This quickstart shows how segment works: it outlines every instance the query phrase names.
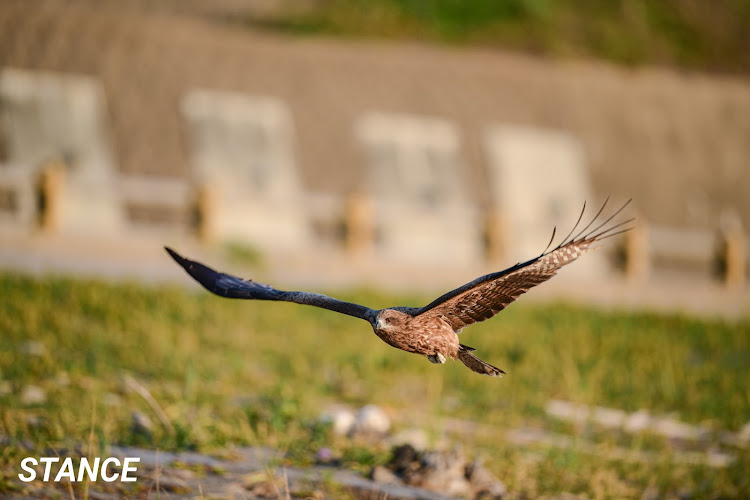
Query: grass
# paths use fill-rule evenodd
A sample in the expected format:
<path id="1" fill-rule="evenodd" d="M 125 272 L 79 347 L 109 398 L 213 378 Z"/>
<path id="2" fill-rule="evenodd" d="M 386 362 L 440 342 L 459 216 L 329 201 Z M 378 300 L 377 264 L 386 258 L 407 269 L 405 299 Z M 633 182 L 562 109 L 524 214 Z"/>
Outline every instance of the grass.
<path id="1" fill-rule="evenodd" d="M 307 464 L 320 446 L 334 447 L 351 466 L 362 469 L 388 459 L 386 448 L 335 437 L 315 419 L 328 403 L 377 404 L 406 421 L 417 421 L 438 438 L 445 418 L 474 420 L 497 433 L 456 436 L 469 456 L 483 456 L 488 467 L 514 491 L 531 496 L 566 491 L 601 498 L 638 498 L 647 487 L 667 495 L 688 492 L 696 498 L 738 497 L 750 490 L 750 451 L 737 448 L 735 464 L 723 469 L 673 463 L 674 444 L 654 436 L 614 436 L 555 422 L 543 412 L 549 398 L 623 409 L 670 413 L 687 422 L 736 431 L 750 420 L 750 321 L 728 322 L 641 313 L 605 312 L 565 305 L 514 305 L 496 319 L 474 326 L 464 334 L 481 356 L 509 372 L 501 381 L 475 375 L 456 362 L 438 367 L 421 358 L 393 349 L 377 339 L 363 321 L 325 311 L 286 304 L 233 301 L 177 288 L 0 274 L 0 437 L 11 444 L 0 448 L 0 494 L 18 472 L 19 458 L 30 454 L 21 444 L 28 443 L 37 451 L 72 449 L 80 445 L 130 444 L 172 450 L 191 449 L 209 452 L 239 445 L 269 445 L 287 452 L 290 461 Z M 541 427 L 579 439 L 595 438 L 602 451 L 618 446 L 655 453 L 656 461 L 648 464 L 606 459 L 576 447 L 568 449 L 514 445 L 503 440 L 503 431 L 520 426 Z M 378 307 L 424 303 L 429 297 L 386 298 L 376 292 L 362 291 L 339 296 Z M 153 406 L 127 384 L 128 376 L 146 388 L 168 421 L 162 425 Z M 131 428 L 133 410 L 149 416 L 154 425 L 149 435 Z M 28 394 L 30 385 L 40 388 L 46 397 L 35 402 Z"/>
<path id="2" fill-rule="evenodd" d="M 747 34 L 750 29 L 750 3 L 745 0 L 616 0 L 608 1 L 594 0 L 562 1 L 540 0 L 429 0 L 327 0 L 316 2 L 286 2 L 286 8 L 256 12 L 244 20 L 251 25 L 294 34 L 324 34 L 354 37 L 373 37 L 393 39 L 415 39 L 462 45 L 497 46 L 556 56 L 583 56 L 600 58 L 623 64 L 665 64 L 702 70 L 747 73 L 750 69 L 750 60 L 746 57 L 750 44 Z"/>

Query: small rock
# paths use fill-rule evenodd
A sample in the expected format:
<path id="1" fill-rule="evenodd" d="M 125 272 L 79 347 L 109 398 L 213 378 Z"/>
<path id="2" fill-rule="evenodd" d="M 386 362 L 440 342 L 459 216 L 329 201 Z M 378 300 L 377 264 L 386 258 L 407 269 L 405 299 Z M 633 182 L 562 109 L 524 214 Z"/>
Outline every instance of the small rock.
<path id="1" fill-rule="evenodd" d="M 592 420 L 605 427 L 614 429 L 622 427 L 628 416 L 627 413 L 621 410 L 603 407 L 597 407 L 593 409 L 592 416 Z"/>
<path id="2" fill-rule="evenodd" d="M 383 466 L 378 465 L 373 468 L 371 475 L 371 479 L 376 482 L 385 484 L 400 485 L 404 484 L 403 480 L 398 476 L 390 469 Z"/>
<path id="3" fill-rule="evenodd" d="M 320 465 L 324 465 L 335 466 L 340 465 L 341 462 L 339 457 L 328 447 L 323 447 L 318 450 L 315 455 L 315 462 Z"/>
<path id="4" fill-rule="evenodd" d="M 706 462 L 708 466 L 715 467 L 721 467 L 719 468 L 727 467 L 735 461 L 735 457 L 733 455 L 716 450 L 706 450 Z"/>
<path id="5" fill-rule="evenodd" d="M 41 357 L 45 356 L 47 352 L 45 345 L 40 341 L 28 341 L 23 344 L 22 349 L 23 353 L 30 356 Z"/>
<path id="6" fill-rule="evenodd" d="M 677 497 L 681 500 L 692 500 L 696 496 L 693 492 L 686 488 L 684 488 L 677 492 Z"/>
<path id="7" fill-rule="evenodd" d="M 651 425 L 651 415 L 645 410 L 641 409 L 629 415 L 624 424 L 624 428 L 627 432 L 636 433 L 646 430 Z"/>
<path id="8" fill-rule="evenodd" d="M 192 490 L 191 486 L 185 481 L 177 477 L 169 475 L 160 475 L 152 478 L 154 486 L 158 485 L 159 490 L 183 495 L 191 492 Z"/>
<path id="9" fill-rule="evenodd" d="M 478 462 L 468 463 L 461 451 L 432 451 L 418 452 L 410 443 L 395 447 L 392 451 L 393 456 L 387 467 L 374 467 L 371 473 L 372 480 L 394 484 L 393 480 L 399 480 L 406 485 L 418 487 L 452 496 L 491 500 L 500 500 L 508 495 L 506 486 Z"/>
<path id="10" fill-rule="evenodd" d="M 395 447 L 392 452 L 394 456 L 389 463 L 396 474 L 408 482 L 408 475 L 413 471 L 421 467 L 420 459 L 420 455 L 413 446 L 409 444 L 406 444 Z"/>
<path id="11" fill-rule="evenodd" d="M 0 380 L 0 396 L 4 396 L 10 394 L 12 391 L 12 386 L 10 382 L 6 380 Z"/>
<path id="12" fill-rule="evenodd" d="M 31 428 L 41 428 L 44 422 L 42 418 L 40 416 L 36 415 L 27 415 L 25 421 L 26 421 L 26 425 Z"/>
<path id="13" fill-rule="evenodd" d="M 14 446 L 20 449 L 30 450 L 34 449 L 34 444 L 27 440 L 20 440 L 14 439 L 4 435 L 0 434 L 0 447 L 9 446 Z"/>
<path id="14" fill-rule="evenodd" d="M 495 500 L 499 500 L 503 498 L 507 495 L 507 488 L 505 484 L 498 479 L 482 465 L 478 460 L 467 466 L 465 472 L 466 477 L 469 481 L 472 492 L 472 497 L 478 499 Z"/>
<path id="15" fill-rule="evenodd" d="M 422 451 L 426 449 L 429 441 L 426 433 L 424 430 L 417 428 L 412 428 L 410 429 L 406 429 L 395 434 L 387 441 L 393 446 L 398 446 L 408 444 L 416 450 L 418 451 Z"/>
<path id="16" fill-rule="evenodd" d="M 377 434 L 384 435 L 390 428 L 391 424 L 390 420 L 383 410 L 376 405 L 368 405 L 363 407 L 357 412 L 352 432 L 356 434 Z"/>
<path id="17" fill-rule="evenodd" d="M 65 387 L 69 385 L 70 383 L 70 379 L 68 373 L 64 371 L 59 371 L 54 381 L 57 386 L 61 387 Z"/>
<path id="18" fill-rule="evenodd" d="M 185 481 L 189 481 L 195 478 L 196 474 L 192 470 L 180 468 L 171 468 L 164 471 L 164 473 L 170 476 L 170 477 L 174 477 Z"/>
<path id="19" fill-rule="evenodd" d="M 30 405 L 41 404 L 45 402 L 47 397 L 45 391 L 40 387 L 33 385 L 28 385 L 23 388 L 20 398 L 22 404 L 26 405 Z"/>
<path id="20" fill-rule="evenodd" d="M 118 500 L 122 496 L 111 493 L 100 492 L 92 489 L 88 491 L 88 498 L 91 500 Z"/>
<path id="21" fill-rule="evenodd" d="M 354 413 L 351 409 L 341 406 L 335 406 L 323 412 L 319 418 L 319 421 L 323 423 L 331 424 L 333 432 L 337 435 L 345 435 L 351 432 L 355 424 L 355 417 Z"/>
<path id="22" fill-rule="evenodd" d="M 250 498 L 281 498 L 280 492 L 283 491 L 283 485 L 276 484 L 276 480 L 270 480 L 266 480 L 254 482 L 245 486 L 246 491 L 253 496 Z"/>
<path id="23" fill-rule="evenodd" d="M 143 435 L 149 439 L 151 438 L 153 429 L 153 425 L 151 421 L 148 416 L 136 410 L 131 413 L 131 431 L 135 434 Z"/>
<path id="24" fill-rule="evenodd" d="M 241 483 L 237 482 L 228 482 L 230 483 L 225 483 L 222 498 L 247 498 L 247 491 Z"/>
<path id="25" fill-rule="evenodd" d="M 641 500 L 656 500 L 661 497 L 659 489 L 654 485 L 649 485 L 644 491 L 641 496 Z"/>
<path id="26" fill-rule="evenodd" d="M 581 495 L 574 494 L 569 492 L 563 492 L 555 494 L 540 496 L 538 500 L 588 500 L 588 497 Z"/>
<path id="27" fill-rule="evenodd" d="M 122 398 L 117 394 L 110 392 L 108 392 L 103 395 L 103 402 L 106 406 L 113 407 L 119 406 L 121 404 Z"/>
<path id="28" fill-rule="evenodd" d="M 738 438 L 741 444 L 750 444 L 750 422 L 747 422 L 742 428 L 739 432 L 738 434 Z"/>
<path id="29" fill-rule="evenodd" d="M 441 401 L 441 406 L 443 410 L 449 413 L 455 412 L 463 406 L 461 398 L 454 396 L 444 396 Z"/>
<path id="30" fill-rule="evenodd" d="M 659 418 L 652 422 L 652 429 L 656 432 L 670 439 L 681 440 L 698 440 L 704 437 L 708 432 L 704 429 L 684 423 L 672 418 Z"/>
<path id="31" fill-rule="evenodd" d="M 102 491 L 97 491 L 91 488 L 88 492 L 89 500 L 118 500 L 122 497 L 113 493 L 106 493 Z"/>
<path id="32" fill-rule="evenodd" d="M 422 479 L 420 486 L 426 489 L 443 492 L 455 496 L 467 496 L 470 490 L 470 485 L 465 476 L 466 465 L 466 461 L 462 455 L 456 451 L 447 453 L 432 451 L 423 454 L 422 459 L 423 466 L 421 470 Z"/>

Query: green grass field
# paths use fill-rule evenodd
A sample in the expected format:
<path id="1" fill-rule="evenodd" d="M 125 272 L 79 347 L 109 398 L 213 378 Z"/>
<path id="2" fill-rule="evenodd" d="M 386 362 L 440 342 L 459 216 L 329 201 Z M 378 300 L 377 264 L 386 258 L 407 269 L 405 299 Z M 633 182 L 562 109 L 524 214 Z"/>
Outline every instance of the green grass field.
<path id="1" fill-rule="evenodd" d="M 469 419 L 496 431 L 477 436 L 454 436 L 467 455 L 483 457 L 486 465 L 514 492 L 530 496 L 567 491 L 597 498 L 639 498 L 647 487 L 666 498 L 688 492 L 691 498 L 737 498 L 750 493 L 750 450 L 724 445 L 723 449 L 737 457 L 732 466 L 721 468 L 677 463 L 672 459 L 679 446 L 655 435 L 627 435 L 561 423 L 544 414 L 545 404 L 553 398 L 632 411 L 644 408 L 656 413 L 671 413 L 686 422 L 735 432 L 750 420 L 750 322 L 705 321 L 679 316 L 606 312 L 565 305 L 514 305 L 495 319 L 468 329 L 462 336 L 481 356 L 509 372 L 500 380 L 474 375 L 457 362 L 438 366 L 383 344 L 363 321 L 315 309 L 287 304 L 232 301 L 171 286 L 147 286 L 1 274 L 0 287 L 0 444 L 0 494 L 18 474 L 19 458 L 30 454 L 21 443 L 29 443 L 38 450 L 128 444 L 172 450 L 193 449 L 209 452 L 241 445 L 271 445 L 287 452 L 290 462 L 306 464 L 320 446 L 333 446 L 352 467 L 363 469 L 388 459 L 387 447 L 337 438 L 314 421 L 327 403 L 376 404 L 395 415 L 397 426 L 418 421 L 435 438 L 442 437 L 444 419 Z M 562 449 L 542 445 L 520 446 L 505 441 L 504 431 L 521 426 L 540 428 L 573 437 L 573 442 L 594 441 L 595 449 L 574 446 Z M 371 291 L 337 295 L 376 307 L 425 303 L 430 297 L 386 297 Z M 618 447 L 653 453 L 653 461 L 645 463 L 614 459 L 606 451 Z M 150 417 L 155 424 L 151 437 L 133 431 L 131 413 L 136 410 Z M 125 382 L 130 377 L 148 390 L 167 420 L 161 423 L 153 407 Z M 29 386 L 40 388 L 46 398 L 29 397 Z"/>
<path id="2" fill-rule="evenodd" d="M 244 19 L 248 24 L 293 34 L 318 34 L 393 39 L 410 39 L 461 45 L 508 48 L 540 54 L 567 57 L 593 57 L 628 65 L 645 64 L 662 64 L 708 71 L 726 71 L 747 74 L 750 68 L 746 55 L 749 48 L 750 4 L 747 0 L 619 0 L 602 1 L 584 0 L 569 1 L 531 0 L 429 0 L 324 0 L 315 2 L 288 2 L 285 9 L 260 11 Z"/>

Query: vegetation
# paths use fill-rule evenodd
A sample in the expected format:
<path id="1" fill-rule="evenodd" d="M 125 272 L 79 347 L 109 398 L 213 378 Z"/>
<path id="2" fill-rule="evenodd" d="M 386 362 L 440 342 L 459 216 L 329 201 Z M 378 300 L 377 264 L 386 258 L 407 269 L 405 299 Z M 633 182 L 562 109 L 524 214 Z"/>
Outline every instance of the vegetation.
<path id="1" fill-rule="evenodd" d="M 750 420 L 750 319 L 735 323 L 641 313 L 606 312 L 564 305 L 514 305 L 497 318 L 466 331 L 483 357 L 507 370 L 508 375 L 500 381 L 471 373 L 458 363 L 437 366 L 381 343 L 361 320 L 290 304 L 232 301 L 179 288 L 0 275 L 0 441 L 0 482 L 0 494 L 17 475 L 20 457 L 46 450 L 72 449 L 81 445 L 131 444 L 170 450 L 193 449 L 210 452 L 242 445 L 269 445 L 285 451 L 293 463 L 308 463 L 322 445 L 335 449 L 348 465 L 362 470 L 388 459 L 388 448 L 337 437 L 316 422 L 317 415 L 330 402 L 358 405 L 374 403 L 386 408 L 402 426 L 418 423 L 437 439 L 448 435 L 461 442 L 466 455 L 484 457 L 485 464 L 513 491 L 531 496 L 565 491 L 597 497 L 638 498 L 647 487 L 665 496 L 687 492 L 694 498 L 738 497 L 750 490 L 750 450 L 729 448 L 738 459 L 726 469 L 673 462 L 676 445 L 656 436 L 611 434 L 561 423 L 544 414 L 544 406 L 552 398 L 635 411 L 674 412 L 680 420 L 735 432 Z M 519 446 L 505 440 L 505 431 L 521 426 L 546 429 L 572 437 L 573 443 L 594 440 L 595 450 L 577 446 L 561 449 L 541 445 Z M 446 433 L 445 418 L 470 420 L 497 432 L 458 436 Z M 387 302 L 376 292 L 360 291 L 347 298 L 378 306 L 425 303 L 428 297 L 407 297 Z M 655 459 L 648 463 L 621 461 L 605 453 L 616 446 L 651 453 Z M 140 432 L 132 426 L 132 411 L 147 414 L 154 423 L 151 433 Z M 162 422 L 154 405 L 132 388 L 133 381 L 147 390 L 164 416 Z M 30 386 L 40 389 L 44 397 L 30 397 Z"/>
<path id="2" fill-rule="evenodd" d="M 317 2 L 285 2 L 286 8 L 253 15 L 245 20 L 252 25 L 299 34 L 320 34 L 426 40 L 455 44 L 506 47 L 550 55 L 595 57 L 628 64 L 657 63 L 710 71 L 750 72 L 750 36 L 750 3 L 746 0 L 618 0 L 609 1 L 593 0 L 503 0 L 429 0 L 326 0 Z"/>

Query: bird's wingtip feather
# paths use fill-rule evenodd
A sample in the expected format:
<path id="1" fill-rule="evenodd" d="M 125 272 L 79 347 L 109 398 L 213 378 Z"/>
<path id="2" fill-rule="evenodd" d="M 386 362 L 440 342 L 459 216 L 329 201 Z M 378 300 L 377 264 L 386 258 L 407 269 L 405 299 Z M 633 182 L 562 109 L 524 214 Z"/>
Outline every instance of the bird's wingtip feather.
<path id="1" fill-rule="evenodd" d="M 165 251 L 175 260 L 178 262 L 184 260 L 183 257 L 173 250 L 168 246 L 164 246 Z"/>

